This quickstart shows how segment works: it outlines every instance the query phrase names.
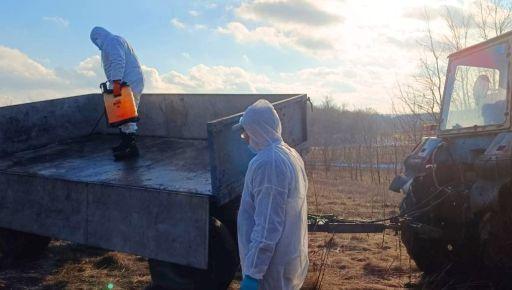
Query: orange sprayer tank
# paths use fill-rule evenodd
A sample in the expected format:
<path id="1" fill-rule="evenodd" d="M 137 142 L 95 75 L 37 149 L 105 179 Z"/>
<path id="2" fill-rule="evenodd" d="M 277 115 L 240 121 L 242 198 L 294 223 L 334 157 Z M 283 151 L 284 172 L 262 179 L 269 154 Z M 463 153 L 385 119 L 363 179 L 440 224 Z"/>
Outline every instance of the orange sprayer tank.
<path id="1" fill-rule="evenodd" d="M 106 90 L 106 85 L 105 83 L 100 86 L 102 87 L 106 113 L 107 119 L 108 124 L 113 127 L 117 127 L 126 123 L 138 121 L 138 114 L 132 90 L 127 84 L 123 84 L 121 90 L 121 96 L 114 97 L 112 90 Z"/>

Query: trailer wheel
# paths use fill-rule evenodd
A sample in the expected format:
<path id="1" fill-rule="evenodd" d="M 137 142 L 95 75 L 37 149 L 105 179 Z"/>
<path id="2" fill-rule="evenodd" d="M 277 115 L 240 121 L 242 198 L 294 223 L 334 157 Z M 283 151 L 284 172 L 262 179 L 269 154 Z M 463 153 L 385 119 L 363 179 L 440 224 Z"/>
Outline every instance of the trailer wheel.
<path id="1" fill-rule="evenodd" d="M 13 262 L 17 261 L 30 260 L 37 258 L 44 252 L 51 240 L 51 238 L 7 229 L 0 228 L 0 260 L 2 265 L 7 266 Z"/>
<path id="2" fill-rule="evenodd" d="M 212 217 L 210 220 L 209 261 L 207 270 L 203 270 L 151 259 L 148 262 L 153 285 L 148 289 L 197 290 L 207 289 L 218 290 L 224 290 L 228 288 L 233 279 L 239 263 L 235 245 L 235 241 L 225 226 L 216 219 Z"/>

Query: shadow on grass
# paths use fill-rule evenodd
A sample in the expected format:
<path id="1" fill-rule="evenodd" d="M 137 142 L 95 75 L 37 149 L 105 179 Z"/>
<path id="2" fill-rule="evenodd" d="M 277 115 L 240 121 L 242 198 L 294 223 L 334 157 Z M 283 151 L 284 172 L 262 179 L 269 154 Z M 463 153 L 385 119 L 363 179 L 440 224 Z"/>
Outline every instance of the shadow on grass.
<path id="1" fill-rule="evenodd" d="M 69 263 L 75 263 L 83 260 L 89 258 L 101 257 L 108 252 L 100 249 L 82 246 L 68 242 L 58 241 L 53 241 L 45 252 L 38 258 L 33 260 L 17 261 L 8 265 L 3 265 L 0 269 L 0 289 L 67 289 L 68 282 L 64 281 L 58 281 L 49 283 L 45 283 L 45 278 L 54 273 Z"/>
<path id="2" fill-rule="evenodd" d="M 405 288 L 418 289 L 512 289 L 512 273 L 505 273 L 499 269 L 473 269 L 471 270 L 456 272 L 447 270 L 439 273 L 429 275 L 423 274 L 420 280 L 416 283 L 405 284 Z"/>

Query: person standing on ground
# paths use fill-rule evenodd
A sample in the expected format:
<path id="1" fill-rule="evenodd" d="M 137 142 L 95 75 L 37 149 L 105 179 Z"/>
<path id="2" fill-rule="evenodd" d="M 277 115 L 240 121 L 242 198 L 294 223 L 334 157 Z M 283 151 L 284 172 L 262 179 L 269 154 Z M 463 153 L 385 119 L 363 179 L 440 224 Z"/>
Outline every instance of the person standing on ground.
<path id="1" fill-rule="evenodd" d="M 234 126 L 234 130 L 241 130 L 241 136 L 248 143 L 250 149 L 257 155 L 250 161 L 246 177 L 238 217 L 238 239 L 243 277 L 241 284 L 241 290 L 298 290 L 302 285 L 306 276 L 309 262 L 308 257 L 307 208 L 306 196 L 308 183 L 303 160 L 297 152 L 284 142 L 281 136 L 281 122 L 273 106 L 267 100 L 260 100 L 247 108 L 238 124 Z"/>
<path id="2" fill-rule="evenodd" d="M 133 49 L 127 41 L 120 36 L 111 33 L 103 27 L 94 27 L 90 34 L 91 41 L 100 49 L 102 63 L 106 77 L 113 91 L 114 96 L 121 96 L 121 84 L 124 83 L 128 84 L 133 92 L 135 103 L 138 106 L 144 86 L 144 80 L 140 64 Z M 137 123 L 131 122 L 120 126 L 121 143 L 112 149 L 116 160 L 126 159 L 138 156 L 139 152 L 135 140 L 137 129 Z"/>

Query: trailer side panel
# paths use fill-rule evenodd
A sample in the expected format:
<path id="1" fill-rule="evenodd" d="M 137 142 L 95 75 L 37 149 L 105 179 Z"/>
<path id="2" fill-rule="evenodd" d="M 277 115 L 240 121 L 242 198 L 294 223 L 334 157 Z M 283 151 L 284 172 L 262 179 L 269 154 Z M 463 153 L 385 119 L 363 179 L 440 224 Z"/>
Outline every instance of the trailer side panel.
<path id="1" fill-rule="evenodd" d="M 208 123 L 208 127 L 211 173 L 212 191 L 215 196 L 218 203 L 223 204 L 241 194 L 243 187 L 244 178 L 249 161 L 254 155 L 248 148 L 246 143 L 240 137 L 240 132 L 232 131 L 232 126 L 238 123 L 242 114 L 238 114 Z M 308 104 L 306 95 L 299 95 L 275 103 L 273 104 L 281 120 L 283 130 L 282 135 L 284 140 L 291 146 L 296 147 L 307 141 L 307 120 L 308 116 L 307 112 Z"/>
<path id="2" fill-rule="evenodd" d="M 208 242 L 209 200 L 208 196 L 174 193 L 151 189 L 69 181 L 3 172 L 0 176 L 0 183 L 4 187 L 0 192 L 0 227 L 53 237 L 108 249 L 136 254 L 147 257 L 199 268 L 206 268 L 208 259 Z"/>

